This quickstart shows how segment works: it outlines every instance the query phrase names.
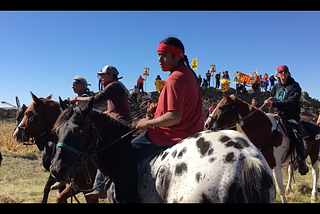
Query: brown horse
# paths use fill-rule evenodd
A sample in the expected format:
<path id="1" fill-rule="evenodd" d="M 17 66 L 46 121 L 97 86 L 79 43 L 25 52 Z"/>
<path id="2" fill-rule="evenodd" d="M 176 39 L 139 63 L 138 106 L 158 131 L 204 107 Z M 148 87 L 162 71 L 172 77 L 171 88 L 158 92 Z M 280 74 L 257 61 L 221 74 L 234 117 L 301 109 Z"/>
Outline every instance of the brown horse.
<path id="1" fill-rule="evenodd" d="M 283 184 L 281 168 L 281 163 L 290 163 L 288 168 L 289 174 L 289 182 L 286 190 L 290 192 L 293 170 L 293 163 L 296 156 L 296 151 L 291 152 L 289 139 L 283 126 L 278 124 L 274 114 L 267 114 L 255 107 L 239 99 L 234 96 L 230 97 L 225 95 L 205 123 L 205 129 L 217 130 L 220 129 L 228 129 L 237 126 L 237 130 L 244 132 L 247 136 L 260 150 L 263 154 L 273 172 L 276 182 L 278 191 L 280 195 L 282 202 L 286 202 L 285 194 Z M 319 141 L 308 138 L 304 140 L 307 142 L 307 148 L 305 152 L 306 156 L 310 156 L 312 164 L 313 186 L 311 200 L 312 202 L 317 200 L 317 182 L 319 173 L 318 168 Z"/>
<path id="2" fill-rule="evenodd" d="M 55 153 L 55 147 L 58 139 L 55 133 L 52 132 L 53 125 L 62 111 L 58 102 L 51 100 L 52 95 L 50 95 L 46 98 L 39 98 L 31 92 L 32 99 L 33 101 L 25 111 L 23 118 L 15 130 L 13 136 L 18 142 L 27 142 L 31 137 L 35 137 L 35 142 L 40 150 L 42 151 L 42 159 L 43 165 L 48 171 L 51 164 L 51 160 Z M 66 202 L 67 198 L 71 197 L 71 193 L 76 194 L 83 190 L 91 189 L 93 185 L 92 180 L 95 176 L 96 168 L 91 161 L 88 161 L 88 168 L 81 170 L 77 170 L 74 182 L 78 188 L 72 191 L 69 185 L 67 189 L 65 189 L 65 185 L 59 188 L 60 195 L 57 198 L 57 202 Z M 51 187 L 56 181 L 50 174 L 44 189 L 43 203 L 47 202 L 48 195 Z M 79 168 L 83 168 L 83 166 L 79 166 Z"/>

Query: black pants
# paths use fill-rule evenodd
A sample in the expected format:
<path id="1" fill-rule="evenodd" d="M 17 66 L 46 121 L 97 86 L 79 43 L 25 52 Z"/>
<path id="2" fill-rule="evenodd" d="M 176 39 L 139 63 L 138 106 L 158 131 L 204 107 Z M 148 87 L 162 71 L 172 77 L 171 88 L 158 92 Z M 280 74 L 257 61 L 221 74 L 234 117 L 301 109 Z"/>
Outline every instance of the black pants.
<path id="1" fill-rule="evenodd" d="M 293 141 L 295 148 L 296 146 L 297 156 L 298 160 L 304 160 L 305 158 L 304 149 L 304 145 L 301 133 L 301 127 L 299 122 L 296 123 L 291 121 L 290 120 L 283 120 L 284 125 L 285 125 L 288 132 L 289 138 L 292 143 Z M 294 121 L 298 121 L 300 120 L 296 120 Z"/>
<path id="2" fill-rule="evenodd" d="M 144 92 L 143 87 L 143 83 L 139 83 L 137 86 L 140 92 L 140 88 L 142 91 L 143 92 Z"/>

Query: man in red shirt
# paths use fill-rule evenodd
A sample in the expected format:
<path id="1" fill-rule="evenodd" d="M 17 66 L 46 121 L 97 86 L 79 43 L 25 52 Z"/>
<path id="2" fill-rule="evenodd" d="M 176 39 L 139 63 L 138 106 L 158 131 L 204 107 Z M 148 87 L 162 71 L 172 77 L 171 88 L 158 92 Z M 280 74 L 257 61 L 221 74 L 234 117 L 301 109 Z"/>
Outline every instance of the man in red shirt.
<path id="1" fill-rule="evenodd" d="M 158 60 L 163 71 L 170 71 L 170 74 L 162 91 L 160 94 L 155 114 L 153 119 L 142 119 L 137 123 L 136 128 L 146 130 L 132 141 L 130 146 L 119 153 L 114 177 L 117 201 L 132 202 L 140 202 L 137 190 L 137 163 L 153 154 L 156 154 L 186 138 L 191 135 L 203 130 L 204 122 L 203 118 L 201 94 L 196 75 L 190 67 L 188 59 L 184 52 L 184 47 L 180 40 L 173 37 L 169 37 L 161 42 L 158 47 Z"/>
<path id="2" fill-rule="evenodd" d="M 144 92 L 143 87 L 143 81 L 146 79 L 142 78 L 141 74 L 137 80 L 137 86 L 139 90 L 139 92 L 141 88 L 142 92 Z"/>

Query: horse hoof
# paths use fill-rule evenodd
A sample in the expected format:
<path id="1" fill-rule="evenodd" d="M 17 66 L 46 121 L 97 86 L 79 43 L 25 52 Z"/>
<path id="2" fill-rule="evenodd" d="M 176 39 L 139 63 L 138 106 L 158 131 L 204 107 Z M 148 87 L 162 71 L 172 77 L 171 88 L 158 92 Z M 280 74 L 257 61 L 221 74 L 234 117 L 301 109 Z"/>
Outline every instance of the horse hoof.
<path id="1" fill-rule="evenodd" d="M 286 195 L 290 193 L 291 191 L 291 189 L 286 189 L 285 192 Z"/>
<path id="2" fill-rule="evenodd" d="M 311 197 L 311 203 L 317 203 L 317 197 Z"/>

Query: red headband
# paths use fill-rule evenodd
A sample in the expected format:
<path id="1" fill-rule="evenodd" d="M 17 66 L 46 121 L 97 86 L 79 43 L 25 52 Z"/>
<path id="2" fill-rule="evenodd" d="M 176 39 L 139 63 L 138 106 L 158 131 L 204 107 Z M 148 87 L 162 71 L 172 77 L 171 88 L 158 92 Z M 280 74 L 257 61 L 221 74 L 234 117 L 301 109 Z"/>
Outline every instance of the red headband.
<path id="1" fill-rule="evenodd" d="M 184 54 L 182 50 L 172 45 L 164 44 L 165 43 L 160 43 L 158 47 L 157 52 L 165 52 L 170 53 L 174 55 L 176 55 L 182 58 L 184 57 Z"/>

